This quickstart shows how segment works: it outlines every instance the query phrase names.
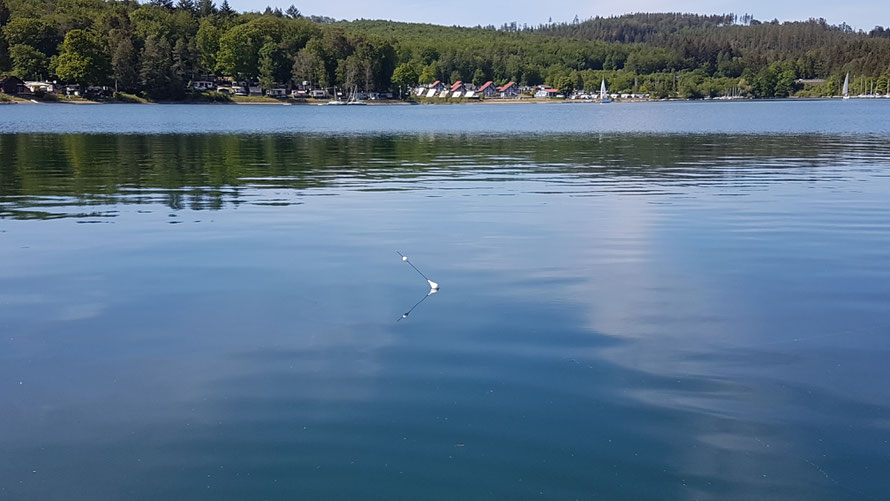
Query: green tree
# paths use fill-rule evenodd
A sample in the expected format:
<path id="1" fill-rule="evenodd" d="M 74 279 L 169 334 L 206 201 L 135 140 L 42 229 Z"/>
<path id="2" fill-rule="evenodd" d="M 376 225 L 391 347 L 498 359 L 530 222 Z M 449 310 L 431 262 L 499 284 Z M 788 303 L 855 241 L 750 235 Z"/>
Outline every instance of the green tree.
<path id="1" fill-rule="evenodd" d="M 17 76 L 23 79 L 36 79 L 49 76 L 48 64 L 48 60 L 47 56 L 35 48 L 24 44 L 19 44 L 9 47 L 9 53 L 12 63 L 12 73 Z"/>
<path id="2" fill-rule="evenodd" d="M 182 85 L 174 76 L 172 69 L 173 63 L 170 44 L 166 39 L 153 37 L 147 38 L 141 55 L 140 78 L 140 83 L 149 95 L 156 98 L 167 98 L 176 97 L 182 93 Z"/>
<path id="3" fill-rule="evenodd" d="M 409 63 L 402 63 L 394 69 L 391 80 L 394 85 L 398 86 L 400 91 L 408 89 L 416 85 L 419 81 L 419 77 L 413 65 Z"/>
<path id="4" fill-rule="evenodd" d="M 295 82 L 300 82 L 307 81 L 314 86 L 318 85 L 323 86 L 327 85 L 324 67 L 323 63 L 320 57 L 310 49 L 304 48 L 296 54 L 292 68 L 292 77 Z"/>
<path id="5" fill-rule="evenodd" d="M 224 17 L 228 17 L 232 16 L 236 13 L 230 6 L 227 0 L 223 0 L 222 4 L 220 6 L 218 11 L 220 16 Z"/>
<path id="6" fill-rule="evenodd" d="M 270 40 L 265 43 L 259 50 L 259 56 L 258 71 L 260 84 L 263 89 L 270 89 L 274 87 L 276 83 L 283 82 L 288 80 L 288 73 L 286 70 L 286 59 L 285 55 L 278 45 Z"/>
<path id="7" fill-rule="evenodd" d="M 345 87 L 350 90 L 359 87 L 364 88 L 364 70 L 367 63 L 360 57 L 354 54 L 347 57 L 339 63 L 336 72 L 338 81 Z"/>
<path id="8" fill-rule="evenodd" d="M 63 81 L 74 82 L 84 86 L 104 83 L 107 79 L 110 72 L 110 61 L 104 51 L 99 35 L 87 30 L 70 30 L 66 35 L 64 41 L 60 47 L 60 53 L 56 61 L 55 73 Z"/>
<path id="9" fill-rule="evenodd" d="M 259 51 L 268 41 L 281 42 L 286 20 L 270 16 L 263 16 L 233 27 L 220 36 L 216 68 L 223 74 L 233 76 L 237 78 L 255 78 L 259 72 Z"/>
<path id="10" fill-rule="evenodd" d="M 187 82 L 193 79 L 195 67 L 194 46 L 181 37 L 176 42 L 173 47 L 172 58 L 173 63 L 171 68 L 174 78 L 180 82 Z"/>
<path id="11" fill-rule="evenodd" d="M 214 71 L 217 64 L 217 53 L 219 50 L 219 40 L 220 34 L 218 29 L 209 19 L 202 19 L 199 25 L 199 28 L 196 34 L 196 46 L 198 54 L 198 65 L 202 72 L 207 73 Z"/>
<path id="12" fill-rule="evenodd" d="M 125 37 L 118 42 L 112 55 L 112 71 L 115 83 L 115 90 L 134 90 L 138 84 L 138 74 L 136 70 L 136 52 L 131 39 L 129 37 Z"/>
<path id="13" fill-rule="evenodd" d="M 477 85 L 483 85 L 487 80 L 487 76 L 482 68 L 477 68 L 474 73 L 473 80 L 472 79 L 473 84 Z"/>
<path id="14" fill-rule="evenodd" d="M 776 85 L 778 82 L 778 76 L 775 67 L 763 67 L 752 80 L 752 92 L 757 98 L 771 97 L 775 96 L 776 89 Z"/>
<path id="15" fill-rule="evenodd" d="M 790 66 L 784 69 L 777 69 L 776 72 L 777 73 L 775 86 L 774 95 L 778 97 L 787 97 L 793 94 L 797 89 L 796 81 L 797 77 L 793 69 Z"/>
<path id="16" fill-rule="evenodd" d="M 57 46 L 61 40 L 54 26 L 50 23 L 48 19 L 39 19 L 23 17 L 17 17 L 10 20 L 2 29 L 3 35 L 10 47 L 16 45 L 28 45 L 47 55 L 52 55 L 57 53 Z"/>
<path id="17" fill-rule="evenodd" d="M 176 8 L 190 13 L 195 13 L 197 10 L 197 6 L 194 0 L 179 0 L 177 4 Z"/>
<path id="18" fill-rule="evenodd" d="M 437 65 L 434 63 L 424 67 L 420 74 L 419 81 L 426 84 L 430 84 L 438 79 L 438 70 Z"/>
<path id="19" fill-rule="evenodd" d="M 212 0 L 199 0 L 196 7 L 198 15 L 202 17 L 207 17 L 212 15 L 216 13 L 217 11 L 216 7 Z"/>
<path id="20" fill-rule="evenodd" d="M 680 97 L 688 99 L 699 99 L 705 96 L 705 91 L 702 86 L 706 77 L 699 73 L 693 72 L 681 76 L 678 81 L 677 87 Z"/>

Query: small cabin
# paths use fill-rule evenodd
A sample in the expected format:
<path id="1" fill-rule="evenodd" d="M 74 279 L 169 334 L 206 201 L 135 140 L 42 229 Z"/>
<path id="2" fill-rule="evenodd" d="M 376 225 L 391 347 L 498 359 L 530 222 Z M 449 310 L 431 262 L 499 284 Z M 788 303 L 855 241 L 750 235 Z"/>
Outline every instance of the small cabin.
<path id="1" fill-rule="evenodd" d="M 437 80 L 429 86 L 429 90 L 441 91 L 445 90 L 445 85 L 442 81 Z"/>
<path id="2" fill-rule="evenodd" d="M 477 89 L 476 93 L 487 98 L 494 97 L 500 95 L 496 87 L 491 80 L 484 84 L 478 89 Z"/>
<path id="3" fill-rule="evenodd" d="M 24 82 L 16 76 L 9 76 L 4 78 L 0 79 L 0 92 L 10 95 L 16 95 L 24 93 L 26 88 Z"/>
<path id="4" fill-rule="evenodd" d="M 248 90 L 246 87 L 242 86 L 232 86 L 231 88 L 231 92 L 233 95 L 240 96 L 247 96 L 248 94 Z"/>
<path id="5" fill-rule="evenodd" d="M 520 94 L 519 86 L 515 82 L 511 81 L 506 84 L 502 86 L 497 89 L 502 97 L 511 97 L 516 96 Z"/>
<path id="6" fill-rule="evenodd" d="M 277 98 L 287 98 L 287 90 L 283 88 L 274 88 L 268 90 L 266 94 L 268 97 Z"/>

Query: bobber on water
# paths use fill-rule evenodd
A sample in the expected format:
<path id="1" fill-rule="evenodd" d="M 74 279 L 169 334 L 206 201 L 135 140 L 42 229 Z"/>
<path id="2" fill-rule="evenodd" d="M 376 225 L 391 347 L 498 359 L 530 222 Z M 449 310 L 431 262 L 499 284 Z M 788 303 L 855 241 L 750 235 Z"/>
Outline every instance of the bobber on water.
<path id="1" fill-rule="evenodd" d="M 418 274 L 426 280 L 429 286 L 431 291 L 438 291 L 439 287 L 438 283 L 431 280 L 425 275 L 414 265 L 410 261 L 407 256 L 398 251 L 395 252 L 400 255 L 403 262 L 407 262 Z"/>

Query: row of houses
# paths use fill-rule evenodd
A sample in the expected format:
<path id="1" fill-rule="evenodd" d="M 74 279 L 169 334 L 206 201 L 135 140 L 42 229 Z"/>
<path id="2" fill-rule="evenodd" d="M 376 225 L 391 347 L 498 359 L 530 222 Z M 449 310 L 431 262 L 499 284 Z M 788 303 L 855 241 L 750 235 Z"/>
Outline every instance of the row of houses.
<path id="1" fill-rule="evenodd" d="M 263 89 L 258 82 L 234 82 L 226 80 L 198 80 L 191 83 L 191 89 L 199 92 L 214 91 L 229 95 L 240 96 L 265 96 L 275 98 L 285 98 L 290 97 L 296 99 L 326 99 L 332 97 L 345 97 L 345 93 L 334 88 L 328 89 L 316 87 L 308 81 L 304 81 L 296 85 L 291 89 L 282 86 L 269 89 Z M 392 99 L 394 95 L 390 92 L 356 92 L 355 98 L 362 100 Z"/>
<path id="2" fill-rule="evenodd" d="M 91 86 L 83 88 L 76 84 L 58 84 L 57 82 L 39 81 L 26 81 L 14 76 L 0 77 L 0 92 L 10 95 L 21 95 L 58 94 L 70 96 L 78 96 L 89 95 L 93 96 L 110 95 L 113 93 L 113 89 L 106 86 Z"/>
<path id="3" fill-rule="evenodd" d="M 419 86 L 413 90 L 415 95 L 430 98 L 477 98 L 481 97 L 488 98 L 508 98 L 518 96 L 523 94 L 532 95 L 537 98 L 566 98 L 568 97 L 560 90 L 547 85 L 540 85 L 532 87 L 521 87 L 512 81 L 502 86 L 496 86 L 491 80 L 477 87 L 472 84 L 458 81 L 448 86 L 443 81 L 436 81 L 431 84 Z M 567 99 L 582 99 L 590 100 L 599 98 L 599 93 L 580 90 L 575 90 Z M 613 93 L 608 95 L 612 99 L 648 99 L 650 94 Z"/>
<path id="4" fill-rule="evenodd" d="M 474 84 L 458 81 L 448 86 L 442 81 L 436 81 L 427 86 L 420 86 L 414 89 L 415 96 L 422 96 L 430 98 L 436 97 L 443 98 L 449 97 L 454 98 L 476 98 L 483 97 L 487 98 L 500 97 L 506 98 L 518 96 L 522 93 L 517 83 L 511 81 L 502 86 L 495 86 L 491 80 L 477 88 Z"/>
<path id="5" fill-rule="evenodd" d="M 291 89 L 283 87 L 277 87 L 270 89 L 263 89 L 258 82 L 218 80 L 208 78 L 190 82 L 189 88 L 198 92 L 214 91 L 233 96 L 266 96 L 276 98 L 285 98 L 289 96 L 297 99 L 306 98 L 325 99 L 331 97 L 331 93 L 324 89 L 317 88 L 305 81 Z M 103 86 L 92 86 L 83 88 L 75 83 L 68 85 L 45 81 L 26 81 L 14 76 L 0 77 L 0 92 L 10 95 L 19 95 L 60 94 L 70 96 L 111 96 L 114 92 L 113 87 Z M 392 93 L 365 93 L 358 98 L 365 99 L 383 99 L 392 98 Z"/>

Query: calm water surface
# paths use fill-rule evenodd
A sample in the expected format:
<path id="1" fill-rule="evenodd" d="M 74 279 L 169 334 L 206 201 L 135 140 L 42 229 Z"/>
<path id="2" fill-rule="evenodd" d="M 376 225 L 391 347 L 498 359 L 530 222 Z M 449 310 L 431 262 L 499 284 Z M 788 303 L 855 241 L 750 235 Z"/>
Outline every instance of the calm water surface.
<path id="1" fill-rule="evenodd" d="M 469 499 L 890 499 L 890 119 L 890 103 L 778 102 L 360 108 L 203 106 L 9 106 L 0 108 L 0 267 L 0 500 Z M 394 251 L 404 251 L 442 290 L 427 298 L 427 285 Z"/>

